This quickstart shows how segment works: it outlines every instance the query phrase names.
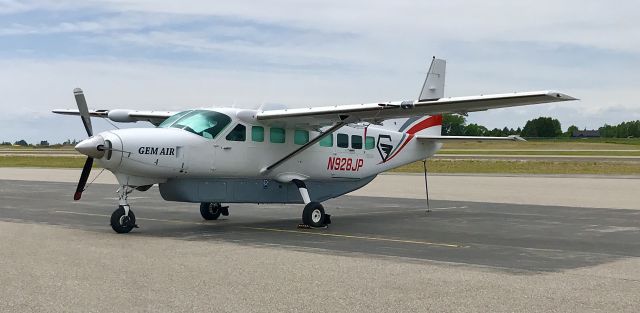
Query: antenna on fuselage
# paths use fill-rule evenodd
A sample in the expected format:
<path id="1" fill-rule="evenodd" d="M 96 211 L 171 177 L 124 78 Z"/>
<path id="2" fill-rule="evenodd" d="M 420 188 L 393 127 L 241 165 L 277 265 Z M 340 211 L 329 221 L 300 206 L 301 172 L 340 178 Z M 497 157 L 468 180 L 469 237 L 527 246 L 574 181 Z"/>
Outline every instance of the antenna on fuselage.
<path id="1" fill-rule="evenodd" d="M 428 214 L 430 211 L 431 213 L 430 206 L 429 197 L 428 186 L 427 167 L 427 159 L 424 159 L 423 162 L 424 177 L 425 185 L 426 205 L 427 211 L 426 209 L 425 214 Z"/>

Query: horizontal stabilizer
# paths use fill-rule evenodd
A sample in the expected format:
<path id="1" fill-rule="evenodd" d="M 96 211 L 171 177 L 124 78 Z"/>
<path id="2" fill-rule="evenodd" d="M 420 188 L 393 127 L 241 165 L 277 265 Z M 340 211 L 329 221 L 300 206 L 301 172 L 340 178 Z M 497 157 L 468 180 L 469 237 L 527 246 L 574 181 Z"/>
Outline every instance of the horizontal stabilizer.
<path id="1" fill-rule="evenodd" d="M 516 135 L 512 135 L 507 137 L 497 137 L 475 136 L 419 136 L 415 137 L 419 140 L 430 141 L 437 141 L 441 142 L 450 141 L 501 141 L 499 140 L 506 141 L 526 141 L 525 139 Z"/>

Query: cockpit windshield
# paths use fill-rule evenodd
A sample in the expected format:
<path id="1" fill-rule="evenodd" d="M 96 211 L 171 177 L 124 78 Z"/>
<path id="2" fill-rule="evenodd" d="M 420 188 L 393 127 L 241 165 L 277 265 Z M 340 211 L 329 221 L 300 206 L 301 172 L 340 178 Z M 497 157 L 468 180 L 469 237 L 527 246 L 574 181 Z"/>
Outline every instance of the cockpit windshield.
<path id="1" fill-rule="evenodd" d="M 205 110 L 194 110 L 181 112 L 169 118 L 157 127 L 162 128 L 177 128 L 185 130 L 209 139 L 213 139 L 230 123 L 231 119 L 229 116 L 218 112 Z"/>

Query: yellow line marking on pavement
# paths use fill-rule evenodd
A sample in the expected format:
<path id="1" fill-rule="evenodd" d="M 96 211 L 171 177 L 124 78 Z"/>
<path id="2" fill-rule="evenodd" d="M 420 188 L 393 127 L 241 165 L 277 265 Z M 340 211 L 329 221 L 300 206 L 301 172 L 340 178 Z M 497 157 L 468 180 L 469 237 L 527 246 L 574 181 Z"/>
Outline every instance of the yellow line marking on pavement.
<path id="1" fill-rule="evenodd" d="M 160 219 L 136 217 L 136 220 L 144 220 L 148 221 L 167 222 L 172 223 L 189 224 L 202 225 L 206 225 L 209 223 L 197 222 L 184 221 L 176 220 L 168 220 Z M 55 213 L 71 214 L 78 215 L 92 216 L 105 217 L 110 217 L 110 215 L 99 214 L 89 213 L 80 212 L 62 211 L 55 211 Z"/>
<path id="2" fill-rule="evenodd" d="M 369 215 L 382 214 L 400 213 L 407 212 L 412 212 L 427 211 L 427 210 L 426 206 L 425 208 L 417 209 L 405 210 L 399 209 L 395 210 L 379 211 L 367 212 L 347 213 L 346 212 L 344 216 L 348 217 L 355 216 Z M 465 206 L 451 206 L 453 207 L 432 208 L 429 210 L 440 210 L 457 209 L 461 209 L 468 208 Z"/>
<path id="3" fill-rule="evenodd" d="M 456 244 L 438 243 L 432 242 L 396 239 L 376 237 L 351 235 L 330 233 L 324 233 L 309 231 L 301 231 L 272 228 L 251 227 L 245 226 L 239 226 L 239 228 L 245 229 L 265 231 L 289 233 L 323 236 L 341 238 L 358 239 L 363 240 L 380 241 L 426 245 L 453 248 L 466 248 L 467 246 Z M 204 225 L 209 225 L 209 223 L 174 220 L 170 220 L 147 218 L 136 218 L 136 220 L 142 220 L 162 222 L 185 224 Z M 79 212 L 63 211 L 55 211 L 55 213 L 69 214 L 91 216 L 106 217 L 110 217 L 110 215 L 99 214 Z"/>
<path id="4" fill-rule="evenodd" d="M 292 233 L 312 235 L 325 236 L 342 238 L 359 239 L 363 240 L 382 241 L 425 245 L 446 247 L 453 248 L 465 248 L 466 246 L 455 244 L 438 243 L 422 241 L 405 240 L 397 239 L 363 236 L 341 234 L 329 233 L 324 233 L 305 231 L 288 230 L 282 229 L 271 228 L 249 227 L 239 227 L 246 229 L 279 232 Z"/>

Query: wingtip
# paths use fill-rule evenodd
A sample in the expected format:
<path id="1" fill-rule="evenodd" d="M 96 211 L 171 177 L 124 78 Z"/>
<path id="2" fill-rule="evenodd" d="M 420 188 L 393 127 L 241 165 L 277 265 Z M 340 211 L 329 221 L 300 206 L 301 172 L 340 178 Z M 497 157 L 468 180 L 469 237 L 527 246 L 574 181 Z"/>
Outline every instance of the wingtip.
<path id="1" fill-rule="evenodd" d="M 559 101 L 568 101 L 579 100 L 579 99 L 569 95 L 556 91 L 547 91 L 547 95 L 560 99 L 562 99 Z"/>
<path id="2" fill-rule="evenodd" d="M 511 138 L 514 141 L 528 141 L 522 137 L 518 135 L 511 135 L 507 137 Z"/>

